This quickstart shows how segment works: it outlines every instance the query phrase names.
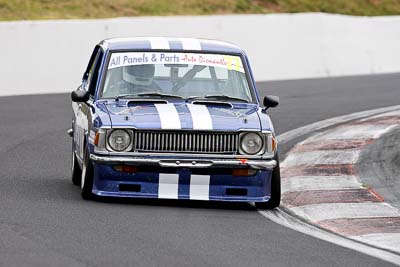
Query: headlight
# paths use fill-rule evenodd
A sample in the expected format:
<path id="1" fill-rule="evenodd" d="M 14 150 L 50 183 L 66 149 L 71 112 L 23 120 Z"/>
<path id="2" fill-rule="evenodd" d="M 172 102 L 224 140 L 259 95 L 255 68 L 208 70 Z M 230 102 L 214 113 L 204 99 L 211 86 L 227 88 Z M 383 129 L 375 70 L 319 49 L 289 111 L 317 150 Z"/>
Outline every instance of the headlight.
<path id="1" fill-rule="evenodd" d="M 110 134 L 108 138 L 108 141 L 110 148 L 114 150 L 119 152 L 124 151 L 130 146 L 132 141 L 131 139 L 131 135 L 125 130 L 117 129 L 119 130 L 113 130 Z"/>
<path id="2" fill-rule="evenodd" d="M 258 153 L 263 147 L 263 141 L 262 137 L 258 134 L 254 133 L 246 133 L 248 134 L 244 134 L 241 138 L 241 140 L 240 147 L 241 145 L 241 150 L 247 154 L 253 155 Z"/>

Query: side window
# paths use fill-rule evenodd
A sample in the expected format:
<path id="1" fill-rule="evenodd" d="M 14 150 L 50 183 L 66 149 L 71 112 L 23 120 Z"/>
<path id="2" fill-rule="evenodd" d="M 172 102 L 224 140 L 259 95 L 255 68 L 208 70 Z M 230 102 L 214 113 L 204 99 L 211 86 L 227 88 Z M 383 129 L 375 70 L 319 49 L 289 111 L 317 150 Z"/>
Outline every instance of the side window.
<path id="1" fill-rule="evenodd" d="M 103 53 L 102 49 L 100 47 L 96 47 L 92 55 L 86 72 L 84 76 L 84 90 L 89 90 L 92 97 L 95 93 L 95 89 L 96 83 L 98 77 L 98 73 Z"/>

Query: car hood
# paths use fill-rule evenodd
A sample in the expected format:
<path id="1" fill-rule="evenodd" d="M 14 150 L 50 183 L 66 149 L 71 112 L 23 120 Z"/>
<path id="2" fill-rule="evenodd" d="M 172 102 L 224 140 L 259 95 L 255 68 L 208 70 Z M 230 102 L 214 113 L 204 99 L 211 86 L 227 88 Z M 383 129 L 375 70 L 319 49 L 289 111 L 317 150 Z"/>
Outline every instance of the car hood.
<path id="1" fill-rule="evenodd" d="M 259 110 L 258 105 L 254 104 L 242 104 L 230 106 L 225 104 L 221 105 L 192 104 L 184 102 L 176 103 L 162 103 L 158 104 L 152 103 L 136 103 L 130 105 L 121 101 L 109 102 L 105 104 L 107 108 L 111 121 L 112 127 L 133 127 L 139 129 L 147 129 L 158 130 L 162 129 L 181 130 L 215 130 L 226 131 L 249 130 L 261 130 L 260 119 L 258 114 Z"/>

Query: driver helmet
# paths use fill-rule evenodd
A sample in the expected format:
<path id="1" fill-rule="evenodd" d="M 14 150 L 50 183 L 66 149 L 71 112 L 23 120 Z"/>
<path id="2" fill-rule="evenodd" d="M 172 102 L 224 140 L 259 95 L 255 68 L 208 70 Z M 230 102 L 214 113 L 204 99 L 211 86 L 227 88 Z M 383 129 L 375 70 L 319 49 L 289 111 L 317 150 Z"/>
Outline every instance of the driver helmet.
<path id="1" fill-rule="evenodd" d="M 123 70 L 122 77 L 124 81 L 137 85 L 147 86 L 152 84 L 154 76 L 155 70 L 155 66 L 152 64 L 145 64 L 143 65 L 133 65 L 124 67 Z"/>

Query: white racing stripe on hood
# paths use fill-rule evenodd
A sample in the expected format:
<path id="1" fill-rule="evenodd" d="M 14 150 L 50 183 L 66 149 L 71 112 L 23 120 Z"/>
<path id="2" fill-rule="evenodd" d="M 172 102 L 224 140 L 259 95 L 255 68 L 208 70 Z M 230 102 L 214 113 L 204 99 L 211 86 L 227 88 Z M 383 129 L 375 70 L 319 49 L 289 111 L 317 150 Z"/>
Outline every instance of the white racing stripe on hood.
<path id="1" fill-rule="evenodd" d="M 169 42 L 167 38 L 159 37 L 149 37 L 148 40 L 150 41 L 151 49 L 163 49 L 168 50 L 170 49 Z"/>
<path id="2" fill-rule="evenodd" d="M 167 104 L 155 104 L 155 106 L 158 112 L 159 118 L 160 116 L 161 125 L 161 129 L 181 129 L 181 125 L 179 115 L 174 105 L 174 104 L 169 103 Z"/>
<path id="3" fill-rule="evenodd" d="M 185 50 L 201 50 L 201 45 L 199 40 L 192 38 L 181 38 L 179 39 L 182 45 L 184 51 Z"/>
<path id="4" fill-rule="evenodd" d="M 187 104 L 187 106 L 191 114 L 192 119 L 193 123 L 193 129 L 196 130 L 212 130 L 213 126 L 211 116 L 208 109 L 206 105 L 201 105 Z"/>

